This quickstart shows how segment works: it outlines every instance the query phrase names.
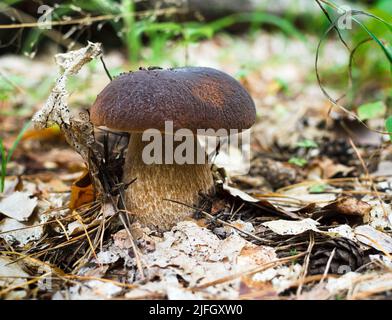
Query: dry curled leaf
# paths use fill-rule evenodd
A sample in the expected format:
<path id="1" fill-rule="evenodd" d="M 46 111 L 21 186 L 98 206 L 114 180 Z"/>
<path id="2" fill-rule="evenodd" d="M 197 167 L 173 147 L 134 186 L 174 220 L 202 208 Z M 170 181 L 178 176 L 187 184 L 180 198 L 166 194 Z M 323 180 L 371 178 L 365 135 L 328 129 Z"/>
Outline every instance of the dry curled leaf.
<path id="1" fill-rule="evenodd" d="M 89 42 L 87 46 L 78 50 L 56 55 L 56 61 L 61 70 L 60 74 L 52 91 L 43 108 L 34 115 L 32 120 L 36 128 L 46 128 L 56 124 L 59 126 L 67 141 L 75 151 L 79 153 L 87 164 L 91 164 L 91 153 L 94 148 L 95 139 L 93 133 L 93 126 L 89 119 L 89 115 L 85 112 L 81 112 L 78 120 L 70 115 L 70 111 L 68 105 L 68 93 L 66 87 L 68 77 L 74 75 L 88 62 L 98 57 L 102 54 L 101 44 Z M 89 168 L 95 178 L 97 174 L 97 168 L 93 166 Z M 98 182 L 96 185 L 99 186 Z"/>
<path id="2" fill-rule="evenodd" d="M 61 128 L 65 125 L 71 125 L 71 117 L 67 102 L 68 94 L 66 88 L 66 84 L 69 76 L 77 73 L 83 65 L 102 54 L 101 44 L 89 42 L 87 46 L 78 50 L 56 55 L 55 58 L 57 64 L 61 67 L 62 71 L 59 77 L 57 78 L 56 83 L 44 107 L 34 115 L 33 120 L 37 128 L 46 128 L 56 124 Z"/>
<path id="3" fill-rule="evenodd" d="M 386 234 L 373 228 L 372 226 L 368 225 L 363 225 L 355 228 L 354 232 L 358 241 L 370 246 L 382 252 L 392 253 L 392 238 Z"/>
<path id="4" fill-rule="evenodd" d="M 335 202 L 323 208 L 325 209 L 329 209 L 334 210 L 341 214 L 346 215 L 357 215 L 365 217 L 368 216 L 372 208 L 369 204 L 363 201 L 357 199 L 353 197 L 345 197 L 339 199 Z"/>
<path id="5" fill-rule="evenodd" d="M 369 222 L 370 212 L 372 208 L 371 205 L 366 202 L 357 199 L 353 197 L 343 197 L 332 203 L 314 212 L 312 216 L 313 219 L 317 219 L 321 217 L 325 218 L 329 218 L 341 215 L 353 218 L 357 218 L 358 222 L 365 223 Z"/>
<path id="6" fill-rule="evenodd" d="M 85 204 L 92 202 L 94 199 L 94 189 L 90 178 L 89 171 L 85 170 L 81 177 L 76 180 L 71 187 L 71 197 L 69 207 L 71 210 L 75 209 Z"/>

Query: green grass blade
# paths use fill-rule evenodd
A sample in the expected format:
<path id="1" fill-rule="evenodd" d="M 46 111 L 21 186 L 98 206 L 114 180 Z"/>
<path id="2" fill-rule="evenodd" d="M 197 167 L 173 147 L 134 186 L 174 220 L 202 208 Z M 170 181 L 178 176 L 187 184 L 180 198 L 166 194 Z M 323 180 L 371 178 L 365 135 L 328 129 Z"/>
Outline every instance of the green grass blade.
<path id="1" fill-rule="evenodd" d="M 0 149 L 1 163 L 0 182 L 0 192 L 1 194 L 4 190 L 5 181 L 6 169 L 7 162 L 6 157 L 5 150 L 3 142 L 3 141 L 0 137 Z"/>
<path id="2" fill-rule="evenodd" d="M 297 30 L 293 24 L 286 20 L 275 15 L 258 12 L 254 12 L 250 13 L 236 13 L 214 21 L 208 25 L 213 28 L 215 32 L 219 31 L 230 26 L 234 24 L 243 22 L 246 23 L 264 23 L 276 26 L 288 34 L 302 40 L 306 40 L 302 33 Z"/>
<path id="3" fill-rule="evenodd" d="M 373 33 L 361 22 L 357 19 L 353 18 L 353 22 L 354 21 L 364 29 L 370 36 L 381 48 L 388 59 L 391 64 L 392 62 L 392 53 L 390 49 L 385 46 L 377 36 Z"/>
<path id="4" fill-rule="evenodd" d="M 23 127 L 19 133 L 12 146 L 7 155 L 6 162 L 7 163 L 9 162 L 16 148 L 23 136 L 26 130 L 27 130 L 31 123 L 31 121 L 28 121 Z"/>

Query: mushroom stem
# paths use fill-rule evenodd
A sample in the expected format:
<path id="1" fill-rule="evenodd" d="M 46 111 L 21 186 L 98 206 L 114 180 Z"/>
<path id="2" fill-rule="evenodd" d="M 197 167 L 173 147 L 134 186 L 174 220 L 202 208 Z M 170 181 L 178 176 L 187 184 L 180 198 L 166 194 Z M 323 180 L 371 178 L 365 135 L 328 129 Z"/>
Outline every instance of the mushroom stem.
<path id="1" fill-rule="evenodd" d="M 177 164 L 174 160 L 173 164 L 165 164 L 165 144 L 162 148 L 162 154 L 163 164 L 146 164 L 142 157 L 144 148 L 151 142 L 142 141 L 142 133 L 132 133 L 129 144 L 124 169 L 124 174 L 123 178 L 124 182 L 129 182 L 136 178 L 136 181 L 127 188 L 125 196 L 126 208 L 143 225 L 164 231 L 169 229 L 179 221 L 183 220 L 192 215 L 192 211 L 188 207 L 163 199 L 170 199 L 191 205 L 197 204 L 200 198 L 199 193 L 212 193 L 214 190 L 214 185 L 210 167 L 207 160 L 205 164 Z M 195 137 L 196 144 L 195 148 L 200 146 L 197 139 Z M 164 141 L 166 135 L 162 135 Z"/>

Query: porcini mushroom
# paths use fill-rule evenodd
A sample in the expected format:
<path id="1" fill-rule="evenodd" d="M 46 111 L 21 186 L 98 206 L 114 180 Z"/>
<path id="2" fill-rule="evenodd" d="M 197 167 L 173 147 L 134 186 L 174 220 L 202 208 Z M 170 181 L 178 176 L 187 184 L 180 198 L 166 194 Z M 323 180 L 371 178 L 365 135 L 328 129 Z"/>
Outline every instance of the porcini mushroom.
<path id="1" fill-rule="evenodd" d="M 255 107 L 251 97 L 238 81 L 225 73 L 211 68 L 201 67 L 184 67 L 169 69 L 143 69 L 133 72 L 122 74 L 109 83 L 98 96 L 90 111 L 92 121 L 94 125 L 131 133 L 124 169 L 123 182 L 137 180 L 126 189 L 126 208 L 144 225 L 162 230 L 168 229 L 191 214 L 191 210 L 185 206 L 163 199 L 170 199 L 191 205 L 197 204 L 200 193 L 214 193 L 214 186 L 209 164 L 179 164 L 175 163 L 147 164 L 143 160 L 142 153 L 148 142 L 142 140 L 142 133 L 148 129 L 156 129 L 165 134 L 165 121 L 172 121 L 174 131 L 185 128 L 194 133 L 199 129 L 233 129 L 242 130 L 250 128 L 255 120 Z"/>

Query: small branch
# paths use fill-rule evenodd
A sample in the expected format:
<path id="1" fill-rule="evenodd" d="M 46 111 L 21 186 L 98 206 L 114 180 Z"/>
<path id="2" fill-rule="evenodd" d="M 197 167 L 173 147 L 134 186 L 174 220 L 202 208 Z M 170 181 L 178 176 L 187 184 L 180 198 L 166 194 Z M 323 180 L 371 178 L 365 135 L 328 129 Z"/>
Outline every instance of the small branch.
<path id="1" fill-rule="evenodd" d="M 106 66 L 106 65 L 102 56 L 101 55 L 100 59 L 104 69 L 107 75 L 110 80 L 111 82 L 112 80 L 112 76 L 111 76 L 109 71 Z"/>

